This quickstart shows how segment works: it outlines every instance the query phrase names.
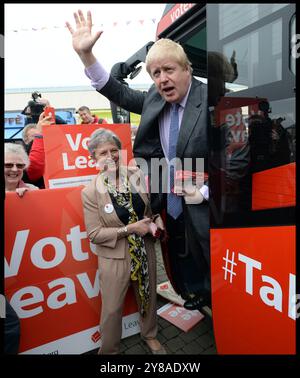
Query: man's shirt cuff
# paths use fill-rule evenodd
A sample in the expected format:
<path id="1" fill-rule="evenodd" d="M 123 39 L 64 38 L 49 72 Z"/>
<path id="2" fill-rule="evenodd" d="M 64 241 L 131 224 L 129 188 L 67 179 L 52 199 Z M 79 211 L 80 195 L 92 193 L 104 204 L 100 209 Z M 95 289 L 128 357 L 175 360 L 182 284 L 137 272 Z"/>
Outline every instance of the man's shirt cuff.
<path id="1" fill-rule="evenodd" d="M 95 63 L 87 68 L 85 68 L 85 73 L 87 77 L 91 80 L 91 84 L 96 90 L 100 90 L 105 86 L 109 79 L 109 74 L 97 60 Z"/>

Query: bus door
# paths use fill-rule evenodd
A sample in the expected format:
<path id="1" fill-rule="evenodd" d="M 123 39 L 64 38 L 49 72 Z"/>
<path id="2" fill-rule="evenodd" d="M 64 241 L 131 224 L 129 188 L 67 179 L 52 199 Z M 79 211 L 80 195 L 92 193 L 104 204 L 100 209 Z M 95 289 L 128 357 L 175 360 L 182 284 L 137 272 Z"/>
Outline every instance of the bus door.
<path id="1" fill-rule="evenodd" d="M 295 64 L 291 42 L 295 33 L 295 6 L 291 4 L 207 4 L 206 11 L 208 66 L 208 87 L 211 139 L 210 172 L 211 244 L 212 310 L 217 351 L 221 354 L 296 354 L 295 330 L 296 316 L 295 222 Z"/>

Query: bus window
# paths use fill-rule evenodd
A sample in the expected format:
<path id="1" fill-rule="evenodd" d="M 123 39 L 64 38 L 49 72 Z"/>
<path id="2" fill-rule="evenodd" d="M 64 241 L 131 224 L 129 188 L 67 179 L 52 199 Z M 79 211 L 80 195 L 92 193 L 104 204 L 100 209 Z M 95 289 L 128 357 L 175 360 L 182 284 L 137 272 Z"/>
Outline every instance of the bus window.
<path id="1" fill-rule="evenodd" d="M 233 50 L 236 51 L 236 62 L 238 66 L 239 74 L 235 84 L 240 85 L 239 90 L 245 90 L 245 89 L 277 81 L 282 79 L 282 20 L 277 20 L 245 35 L 229 43 L 225 44 L 224 43 L 223 52 L 229 59 Z"/>
<path id="2" fill-rule="evenodd" d="M 248 221 L 254 225 L 257 220 L 262 224 L 267 221 L 268 213 L 255 216 L 252 210 L 261 209 L 265 205 L 252 206 L 257 195 L 268 196 L 260 191 L 263 186 L 256 186 L 257 178 L 266 173 L 265 178 L 271 171 L 287 190 L 294 194 L 293 180 L 295 156 L 295 80 L 289 69 L 290 59 L 289 38 L 291 21 L 293 14 L 291 9 L 285 5 L 269 5 L 249 4 L 249 20 L 246 21 L 247 12 L 241 4 L 232 6 L 231 12 L 227 12 L 229 4 L 211 5 L 207 9 L 208 89 L 212 131 L 211 174 L 211 185 L 212 195 L 215 202 L 215 210 L 212 215 L 212 223 L 228 226 L 232 223 L 246 226 Z M 283 194 L 278 193 L 278 201 L 273 203 L 274 208 L 289 207 L 293 202 L 283 198 Z M 277 218 L 280 223 L 284 218 Z M 291 185 L 286 187 L 288 181 Z"/>
<path id="3" fill-rule="evenodd" d="M 193 31 L 187 34 L 180 42 L 192 64 L 193 70 L 193 75 L 197 78 L 204 82 L 208 82 L 203 78 L 207 78 L 207 67 L 206 56 L 207 52 L 206 41 L 206 24 L 204 21 L 200 26 Z"/>
<path id="4" fill-rule="evenodd" d="M 219 33 L 219 39 L 221 40 L 228 37 L 246 27 L 261 20 L 267 16 L 274 13 L 279 10 L 288 5 L 289 4 L 219 4 L 219 26 L 220 24 Z"/>

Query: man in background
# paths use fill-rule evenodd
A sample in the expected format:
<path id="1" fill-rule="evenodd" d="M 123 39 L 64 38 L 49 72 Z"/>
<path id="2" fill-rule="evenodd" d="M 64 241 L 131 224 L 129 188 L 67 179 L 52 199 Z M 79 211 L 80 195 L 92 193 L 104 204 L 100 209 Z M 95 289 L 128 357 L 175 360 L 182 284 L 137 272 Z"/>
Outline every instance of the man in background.
<path id="1" fill-rule="evenodd" d="M 77 112 L 79 115 L 81 119 L 81 124 L 106 124 L 107 122 L 106 120 L 102 118 L 98 118 L 96 115 L 92 115 L 90 109 L 86 106 L 81 106 L 78 110 Z"/>

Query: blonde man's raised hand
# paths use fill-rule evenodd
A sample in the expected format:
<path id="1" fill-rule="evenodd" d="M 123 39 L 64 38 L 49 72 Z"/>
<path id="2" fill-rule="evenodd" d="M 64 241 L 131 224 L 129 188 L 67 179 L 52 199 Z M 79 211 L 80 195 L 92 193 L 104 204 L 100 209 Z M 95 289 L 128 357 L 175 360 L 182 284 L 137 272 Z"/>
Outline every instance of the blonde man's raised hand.
<path id="1" fill-rule="evenodd" d="M 72 44 L 74 49 L 79 56 L 85 66 L 88 67 L 95 63 L 96 59 L 92 52 L 93 47 L 102 34 L 102 31 L 98 31 L 92 35 L 92 18 L 90 10 L 87 13 L 87 17 L 85 18 L 82 11 L 78 9 L 78 13 L 74 12 L 74 17 L 76 26 L 75 30 L 68 21 L 66 25 L 72 36 Z"/>

